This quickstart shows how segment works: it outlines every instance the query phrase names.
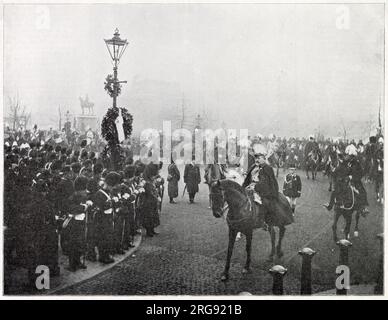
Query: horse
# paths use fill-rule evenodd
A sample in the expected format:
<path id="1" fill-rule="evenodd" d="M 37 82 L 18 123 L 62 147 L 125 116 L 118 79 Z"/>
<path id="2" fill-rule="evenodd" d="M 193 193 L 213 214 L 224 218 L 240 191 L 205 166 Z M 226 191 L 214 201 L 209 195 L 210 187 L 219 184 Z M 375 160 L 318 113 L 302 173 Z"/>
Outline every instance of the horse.
<path id="1" fill-rule="evenodd" d="M 264 212 L 265 208 L 261 206 L 254 208 L 252 202 L 245 189 L 235 181 L 224 179 L 211 182 L 211 199 L 213 215 L 217 218 L 221 218 L 227 210 L 226 220 L 229 230 L 229 237 L 226 264 L 220 280 L 225 282 L 229 277 L 229 271 L 231 258 L 237 233 L 240 232 L 246 235 L 246 249 L 247 257 L 243 272 L 244 274 L 250 272 L 252 235 L 254 229 L 263 227 L 263 222 L 259 214 Z M 283 238 L 286 230 L 286 226 L 293 222 L 291 206 L 285 197 L 279 193 L 279 199 L 276 203 L 276 212 L 266 215 L 265 222 L 267 223 L 271 241 L 271 251 L 268 259 L 272 262 L 275 255 L 280 258 L 283 254 L 281 247 Z M 279 235 L 278 242 L 276 246 L 276 238 L 275 225 L 279 230 Z"/>
<path id="2" fill-rule="evenodd" d="M 358 211 L 359 205 L 358 192 L 350 182 L 348 178 L 342 184 L 341 188 L 338 188 L 341 190 L 336 196 L 334 207 L 334 221 L 332 226 L 333 234 L 333 239 L 336 243 L 338 241 L 337 232 L 337 225 L 338 221 L 341 216 L 345 219 L 345 226 L 343 231 L 346 239 L 350 239 L 350 231 L 352 220 L 352 216 L 354 211 L 356 211 L 356 221 L 354 234 L 357 238 L 359 231 L 359 221 L 361 213 L 359 209 Z"/>
<path id="3" fill-rule="evenodd" d="M 309 171 L 311 171 L 312 176 L 312 180 L 315 180 L 317 175 L 317 171 L 320 163 L 320 156 L 317 150 L 312 150 L 307 156 L 305 163 L 305 168 L 307 179 L 310 179 L 309 175 Z"/>

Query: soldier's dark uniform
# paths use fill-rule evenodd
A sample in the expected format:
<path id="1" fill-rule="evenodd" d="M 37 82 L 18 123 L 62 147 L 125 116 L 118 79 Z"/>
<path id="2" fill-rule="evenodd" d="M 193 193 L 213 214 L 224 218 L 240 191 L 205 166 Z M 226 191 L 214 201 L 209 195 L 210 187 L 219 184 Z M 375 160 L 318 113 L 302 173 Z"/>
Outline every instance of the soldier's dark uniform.
<path id="1" fill-rule="evenodd" d="M 136 189 L 136 184 L 134 180 L 135 167 L 130 165 L 125 167 L 124 174 L 124 183 L 121 185 L 122 189 L 121 191 L 124 204 L 127 209 L 127 213 L 124 219 L 124 226 L 123 247 L 125 251 L 130 247 L 134 247 L 133 242 L 136 230 L 135 219 L 135 204 L 138 192 Z"/>
<path id="2" fill-rule="evenodd" d="M 325 206 L 328 210 L 331 210 L 335 204 L 336 203 L 336 199 L 339 198 L 342 191 L 345 187 L 348 182 L 348 176 L 349 170 L 347 164 L 344 160 L 344 158 L 342 154 L 341 154 L 337 157 L 339 158 L 339 162 L 333 173 L 333 190 L 331 193 L 330 200 L 328 204 L 323 206 Z"/>
<path id="3" fill-rule="evenodd" d="M 258 165 L 259 170 L 258 173 L 258 180 L 255 184 L 255 190 L 261 198 L 263 204 L 266 209 L 266 221 L 271 222 L 271 216 L 276 210 L 274 202 L 278 200 L 279 196 L 279 190 L 278 183 L 274 174 L 273 168 L 266 163 Z M 250 168 L 243 184 L 244 189 L 251 184 L 252 180 L 252 172 L 257 165 L 256 164 Z"/>
<path id="4" fill-rule="evenodd" d="M 365 209 L 368 205 L 367 194 L 362 182 L 363 172 L 361 165 L 359 161 L 355 156 L 351 156 L 349 160 L 348 161 L 348 175 L 351 176 L 351 182 L 353 186 L 357 189 L 358 193 L 357 200 L 358 198 L 358 206 L 357 210 L 360 210 L 361 212 L 367 210 Z"/>
<path id="5" fill-rule="evenodd" d="M 123 245 L 124 225 L 124 221 L 125 217 L 128 213 L 127 207 L 126 207 L 122 197 L 122 189 L 121 185 L 116 185 L 113 189 L 111 193 L 112 199 L 114 202 L 114 207 L 115 205 L 113 219 L 114 228 L 113 233 L 114 231 L 113 240 L 114 241 L 113 248 L 113 254 L 124 254 Z"/>
<path id="6" fill-rule="evenodd" d="M 85 254 L 86 250 L 86 236 L 85 232 L 87 207 L 86 203 L 88 199 L 88 196 L 86 191 L 87 179 L 84 177 L 77 177 L 74 184 L 74 192 L 68 199 L 68 211 L 70 220 L 67 227 L 69 238 L 69 247 L 68 251 L 69 259 L 69 267 L 70 271 L 75 271 L 80 268 L 85 270 L 86 266 L 80 260 L 81 256 Z"/>
<path id="7" fill-rule="evenodd" d="M 117 173 L 111 172 L 106 176 L 105 180 L 107 188 L 102 188 L 98 190 L 94 197 L 93 202 L 97 209 L 95 218 L 96 234 L 96 240 L 99 256 L 99 260 L 103 263 L 111 263 L 115 260 L 110 256 L 113 251 L 113 214 L 115 209 L 115 205 L 112 199 L 111 194 L 111 190 L 118 182 Z"/>
<path id="8" fill-rule="evenodd" d="M 27 264 L 28 274 L 31 285 L 35 285 L 36 274 L 35 273 L 37 266 L 44 265 L 48 267 L 50 272 L 50 276 L 55 276 L 59 275 L 58 256 L 58 238 L 56 229 L 55 214 L 53 207 L 46 195 L 48 188 L 47 184 L 42 180 L 38 180 L 33 189 L 27 196 L 28 199 L 24 203 L 21 221 L 21 229 L 24 241 L 23 249 Z"/>
<path id="9" fill-rule="evenodd" d="M 87 233 L 86 237 L 87 245 L 87 254 L 86 259 L 90 261 L 97 261 L 96 252 L 96 222 L 95 218 L 96 212 L 96 207 L 92 206 L 88 212 L 87 221 Z M 93 167 L 93 178 L 89 179 L 87 184 L 88 198 L 92 202 L 97 192 L 100 188 L 101 180 L 101 175 L 103 168 L 102 164 L 95 164 Z"/>

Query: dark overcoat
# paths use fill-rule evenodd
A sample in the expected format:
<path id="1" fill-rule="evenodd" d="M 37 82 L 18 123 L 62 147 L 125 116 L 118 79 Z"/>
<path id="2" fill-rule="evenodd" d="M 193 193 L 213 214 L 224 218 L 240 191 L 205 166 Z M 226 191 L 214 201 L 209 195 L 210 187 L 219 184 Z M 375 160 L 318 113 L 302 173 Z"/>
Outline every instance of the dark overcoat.
<path id="1" fill-rule="evenodd" d="M 170 198 L 174 198 L 178 197 L 178 182 L 180 179 L 180 172 L 175 163 L 173 163 L 169 165 L 168 170 L 168 179 L 167 177 L 168 185 L 168 195 Z"/>
<path id="2" fill-rule="evenodd" d="M 287 174 L 283 185 L 283 194 L 288 197 L 293 198 L 297 198 L 301 196 L 301 187 L 302 189 L 301 181 L 300 177 L 297 175 Z"/>
<path id="3" fill-rule="evenodd" d="M 158 191 L 154 183 L 150 180 L 146 180 L 144 187 L 145 192 L 141 194 L 140 205 L 141 214 L 142 220 L 142 226 L 147 229 L 155 228 L 160 225 L 160 222 L 158 208 Z"/>
<path id="4" fill-rule="evenodd" d="M 273 168 L 265 163 L 260 165 L 259 166 L 259 181 L 256 183 L 255 190 L 261 197 L 268 198 L 273 198 L 277 199 L 279 191 L 278 183 L 274 174 Z M 248 172 L 242 187 L 247 187 L 251 183 L 252 175 L 252 171 L 256 165 L 253 165 Z"/>
<path id="5" fill-rule="evenodd" d="M 184 184 L 185 182 L 187 188 L 187 192 L 190 194 L 197 193 L 199 190 L 199 186 L 198 186 L 201 181 L 200 172 L 200 168 L 196 165 L 191 164 L 187 164 L 185 167 L 184 174 Z"/>

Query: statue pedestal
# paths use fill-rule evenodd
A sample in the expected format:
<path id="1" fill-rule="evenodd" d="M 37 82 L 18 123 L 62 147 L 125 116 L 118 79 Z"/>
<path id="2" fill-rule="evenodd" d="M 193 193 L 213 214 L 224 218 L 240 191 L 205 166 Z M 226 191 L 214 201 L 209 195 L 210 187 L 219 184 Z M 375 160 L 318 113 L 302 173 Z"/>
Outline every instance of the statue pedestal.
<path id="1" fill-rule="evenodd" d="M 99 131 L 98 124 L 98 117 L 94 115 L 76 115 L 74 119 L 75 124 L 74 125 L 75 130 L 81 133 L 82 133 L 86 132 L 89 127 L 92 131 Z"/>

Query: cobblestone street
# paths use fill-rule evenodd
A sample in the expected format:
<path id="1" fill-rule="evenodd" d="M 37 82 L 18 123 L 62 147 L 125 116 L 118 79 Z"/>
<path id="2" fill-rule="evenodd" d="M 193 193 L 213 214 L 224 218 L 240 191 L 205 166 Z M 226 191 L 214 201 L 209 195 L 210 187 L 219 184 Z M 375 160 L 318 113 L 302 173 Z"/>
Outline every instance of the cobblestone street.
<path id="1" fill-rule="evenodd" d="M 231 295 L 246 291 L 256 295 L 271 294 L 272 278 L 267 271 L 273 264 L 266 261 L 270 247 L 269 235 L 260 229 L 254 232 L 252 255 L 252 273 L 245 275 L 241 273 L 245 258 L 245 241 L 244 237 L 236 243 L 230 273 L 230 280 L 224 283 L 219 280 L 225 263 L 227 240 L 227 226 L 225 220 L 214 218 L 208 206 L 208 187 L 202 183 L 194 205 L 188 204 L 187 193 L 182 200 L 183 183 L 181 180 L 178 204 L 172 205 L 168 203 L 167 194 L 165 195 L 161 218 L 161 225 L 157 230 L 160 234 L 152 238 L 144 238 L 138 251 L 132 256 L 110 269 L 90 279 L 57 292 L 58 295 L 161 295 Z M 274 263 L 282 265 L 288 269 L 284 284 L 285 294 L 299 294 L 301 259 L 297 250 L 307 246 L 317 251 L 317 255 L 313 258 L 313 293 L 333 289 L 335 281 L 335 269 L 338 263 L 339 250 L 333 241 L 331 227 L 333 214 L 326 211 L 320 204 L 327 202 L 329 197 L 327 178 L 318 173 L 318 181 L 306 180 L 304 173 L 299 171 L 303 185 L 302 194 L 297 207 L 295 223 L 288 227 L 283 244 L 284 257 Z M 365 184 L 368 191 L 371 213 L 360 221 L 360 237 L 351 239 L 353 245 L 350 251 L 351 284 L 374 284 L 380 251 L 376 234 L 383 232 L 383 213 L 382 206 L 377 204 L 373 197 L 371 185 Z M 281 187 L 283 182 L 283 172 L 280 171 L 278 180 Z M 343 222 L 340 219 L 338 232 L 341 232 Z"/>

